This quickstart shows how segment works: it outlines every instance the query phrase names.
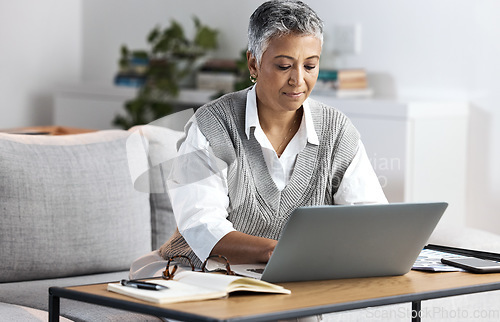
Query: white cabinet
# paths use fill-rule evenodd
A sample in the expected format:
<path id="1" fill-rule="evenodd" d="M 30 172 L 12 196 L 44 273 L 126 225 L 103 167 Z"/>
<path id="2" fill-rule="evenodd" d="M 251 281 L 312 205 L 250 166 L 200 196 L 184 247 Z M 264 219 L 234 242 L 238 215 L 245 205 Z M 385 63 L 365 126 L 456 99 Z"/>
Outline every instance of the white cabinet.
<path id="1" fill-rule="evenodd" d="M 316 99 L 341 110 L 349 117 L 360 132 L 369 157 L 390 202 L 406 202 L 447 201 L 449 206 L 439 225 L 456 226 L 465 224 L 465 209 L 467 141 L 468 104 L 463 102 L 403 102 L 376 100 L 343 100 L 325 96 L 312 96 Z"/>

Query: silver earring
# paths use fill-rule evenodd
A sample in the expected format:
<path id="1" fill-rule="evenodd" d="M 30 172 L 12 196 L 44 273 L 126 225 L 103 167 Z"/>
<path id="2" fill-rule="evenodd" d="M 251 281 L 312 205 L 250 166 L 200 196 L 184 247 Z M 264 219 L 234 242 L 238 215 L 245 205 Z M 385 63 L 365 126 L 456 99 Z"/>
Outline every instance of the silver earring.
<path id="1" fill-rule="evenodd" d="M 255 74 L 251 74 L 249 78 L 251 82 L 255 84 L 257 81 L 257 76 Z"/>

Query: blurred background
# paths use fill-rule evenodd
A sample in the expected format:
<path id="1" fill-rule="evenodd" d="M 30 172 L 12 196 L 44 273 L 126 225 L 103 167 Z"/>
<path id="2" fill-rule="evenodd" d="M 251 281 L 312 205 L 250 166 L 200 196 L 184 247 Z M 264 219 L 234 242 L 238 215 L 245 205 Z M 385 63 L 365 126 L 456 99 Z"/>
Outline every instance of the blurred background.
<path id="1" fill-rule="evenodd" d="M 460 143 L 467 151 L 465 173 L 461 173 L 465 187 L 466 221 L 468 225 L 500 234 L 500 80 L 500 2 L 495 0 L 377 0 L 307 0 L 308 4 L 316 10 L 325 23 L 325 39 L 320 68 L 327 70 L 359 68 L 365 69 L 373 95 L 366 102 L 381 100 L 396 102 L 435 101 L 464 102 L 468 104 L 467 135 Z M 187 36 L 194 34 L 193 16 L 198 17 L 202 23 L 217 30 L 218 48 L 209 52 L 209 57 L 236 61 L 245 47 L 248 18 L 261 1 L 212 0 L 208 1 L 138 0 L 18 0 L 14 1 L 0 0 L 0 129 L 54 124 L 58 121 L 55 110 L 58 95 L 73 91 L 102 103 L 115 96 L 128 95 L 130 89 L 113 89 L 114 79 L 119 69 L 120 49 L 124 44 L 133 49 L 147 48 L 146 36 L 157 24 L 165 28 L 174 19 L 182 25 Z M 444 184 L 452 188 L 456 183 L 452 179 Z M 429 179 L 428 186 L 437 184 Z"/>

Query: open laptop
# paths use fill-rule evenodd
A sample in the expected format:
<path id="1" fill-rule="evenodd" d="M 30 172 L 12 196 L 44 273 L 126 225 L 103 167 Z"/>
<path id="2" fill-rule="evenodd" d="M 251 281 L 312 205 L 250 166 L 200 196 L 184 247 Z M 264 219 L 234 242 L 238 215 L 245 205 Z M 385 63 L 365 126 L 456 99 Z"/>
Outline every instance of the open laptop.
<path id="1" fill-rule="evenodd" d="M 404 203 L 334 206 L 318 206 L 297 208 L 292 214 L 284 228 L 273 253 L 267 265 L 231 265 L 232 270 L 241 275 L 258 278 L 270 282 L 283 282 L 400 275 L 406 274 L 411 268 L 443 214 L 448 204 L 443 202 L 434 203 Z"/>

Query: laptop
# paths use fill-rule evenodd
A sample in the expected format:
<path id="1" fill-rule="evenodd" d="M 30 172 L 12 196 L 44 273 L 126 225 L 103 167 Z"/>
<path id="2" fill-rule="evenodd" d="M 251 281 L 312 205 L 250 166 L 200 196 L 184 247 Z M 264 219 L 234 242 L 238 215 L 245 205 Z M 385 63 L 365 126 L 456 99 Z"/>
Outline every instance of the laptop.
<path id="1" fill-rule="evenodd" d="M 431 203 L 404 203 L 299 207 L 291 215 L 283 230 L 276 247 L 267 265 L 231 265 L 231 269 L 238 274 L 261 279 L 270 282 L 285 282 L 402 275 L 406 274 L 411 268 L 443 214 L 448 205 L 445 201 Z"/>

